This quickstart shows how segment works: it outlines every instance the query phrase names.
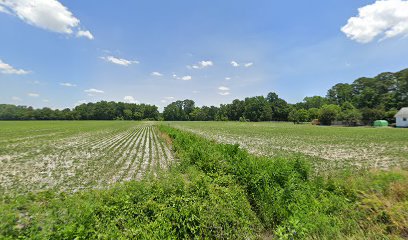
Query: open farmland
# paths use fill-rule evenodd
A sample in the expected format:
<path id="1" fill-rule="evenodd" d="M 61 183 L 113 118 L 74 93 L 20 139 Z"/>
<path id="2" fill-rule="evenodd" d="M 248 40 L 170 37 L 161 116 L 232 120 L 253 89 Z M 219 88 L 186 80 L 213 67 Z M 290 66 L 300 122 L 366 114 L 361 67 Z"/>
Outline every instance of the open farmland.
<path id="1" fill-rule="evenodd" d="M 93 121 L 83 122 L 1 122 L 0 127 L 0 193 L 21 193 L 49 189 L 54 189 L 60 191 L 72 192 L 86 188 L 103 188 L 118 182 L 127 181 L 134 179 L 139 179 L 146 174 L 150 173 L 154 174 L 161 169 L 166 169 L 173 158 L 168 146 L 159 137 L 155 128 L 150 123 Z"/>
<path id="2" fill-rule="evenodd" d="M 403 169 L 338 171 L 331 176 L 332 171 L 313 172 L 308 161 L 325 162 L 338 162 L 347 161 L 363 165 L 363 158 L 336 158 L 331 161 L 323 150 L 317 156 L 302 150 L 312 144 L 323 149 L 325 143 L 334 145 L 343 142 L 354 149 L 363 149 L 371 145 L 376 146 L 376 139 L 382 134 L 385 142 L 399 144 L 394 155 L 388 152 L 376 152 L 386 157 L 399 159 L 394 165 L 404 165 L 406 148 L 402 133 L 406 133 L 405 129 L 385 129 L 318 127 L 282 123 L 184 122 L 159 123 L 115 121 L 67 122 L 2 122 L 1 150 L 0 239 L 192 239 L 196 238 L 213 239 L 405 239 L 407 230 L 408 173 Z M 220 142 L 241 143 L 244 148 L 207 139 L 214 139 Z M 160 171 L 167 168 L 175 157 L 177 161 L 169 171 Z M 309 145 L 300 144 L 317 138 Z M 271 155 L 267 157 L 250 154 L 246 149 L 258 155 Z M 339 149 L 345 146 L 338 144 Z"/>
<path id="3" fill-rule="evenodd" d="M 181 129 L 196 133 L 200 135 L 219 142 L 235 144 L 236 143 L 250 152 L 257 155 L 263 155 L 271 157 L 278 156 L 293 156 L 293 154 L 300 154 L 308 156 L 318 169 L 327 168 L 342 168 L 346 166 L 354 166 L 371 168 L 388 169 L 394 167 L 408 167 L 408 129 L 381 128 L 361 127 L 356 128 L 348 127 L 331 127 L 315 126 L 307 124 L 277 123 L 272 122 L 252 123 L 228 122 L 171 122 L 170 125 Z"/>

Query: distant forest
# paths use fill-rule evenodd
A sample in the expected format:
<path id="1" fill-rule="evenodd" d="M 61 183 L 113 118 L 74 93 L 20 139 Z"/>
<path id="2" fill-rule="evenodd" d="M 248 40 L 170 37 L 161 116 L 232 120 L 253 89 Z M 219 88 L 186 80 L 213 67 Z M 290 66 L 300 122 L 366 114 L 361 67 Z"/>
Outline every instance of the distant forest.
<path id="1" fill-rule="evenodd" d="M 102 101 L 95 103 L 82 104 L 72 109 L 54 110 L 49 108 L 35 109 L 31 107 L 6 104 L 0 104 L 0 120 L 155 120 L 178 121 L 291 121 L 298 123 L 317 119 L 323 124 L 329 125 L 334 121 L 341 121 L 347 124 L 352 125 L 359 123 L 369 124 L 376 119 L 385 119 L 393 123 L 393 117 L 399 108 L 408 107 L 408 68 L 397 73 L 385 72 L 373 78 L 362 77 L 356 80 L 351 84 L 339 83 L 329 89 L 325 97 L 319 96 L 305 97 L 302 102 L 290 104 L 273 92 L 268 93 L 266 97 L 262 96 L 248 97 L 243 100 L 236 99 L 231 103 L 218 106 L 209 106 L 196 107 L 193 100 L 176 101 L 165 107 L 163 113 L 159 113 L 157 106 L 152 105 Z"/>

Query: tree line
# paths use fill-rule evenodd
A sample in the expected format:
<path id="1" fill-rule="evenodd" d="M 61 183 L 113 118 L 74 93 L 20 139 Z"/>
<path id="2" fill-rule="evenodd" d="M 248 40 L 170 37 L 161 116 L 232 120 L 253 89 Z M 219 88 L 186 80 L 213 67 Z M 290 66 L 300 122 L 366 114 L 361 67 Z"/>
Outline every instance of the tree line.
<path id="1" fill-rule="evenodd" d="M 395 113 L 401 108 L 408 106 L 408 68 L 399 72 L 393 73 L 390 72 L 382 73 L 373 78 L 362 77 L 349 84 L 339 83 L 329 89 L 325 97 L 319 96 L 305 97 L 302 102 L 294 104 L 290 104 L 273 92 L 268 93 L 266 97 L 262 96 L 248 97 L 243 100 L 235 99 L 231 104 L 222 104 L 218 107 L 210 106 L 196 107 L 193 100 L 176 101 L 164 108 L 163 116 L 164 120 L 191 121 L 292 121 L 295 123 L 310 121 L 314 120 L 325 125 L 330 125 L 335 121 L 339 121 L 347 125 L 366 124 L 371 124 L 374 120 L 383 119 L 393 122 Z"/>
<path id="2" fill-rule="evenodd" d="M 7 104 L 0 104 L 0 120 L 159 120 L 159 112 L 157 106 L 152 105 L 115 102 L 100 101 L 96 103 L 88 103 L 79 105 L 72 109 L 67 108 L 62 110 L 47 108 L 35 109 L 31 107 L 23 106 L 18 106 Z"/>
<path id="3" fill-rule="evenodd" d="M 275 93 L 271 92 L 265 98 L 264 96 L 248 97 L 243 100 L 235 99 L 231 104 L 222 104 L 218 107 L 213 106 L 207 107 L 209 106 L 196 107 L 194 101 L 189 99 L 182 101 L 177 101 L 170 104 L 164 108 L 163 115 L 164 120 L 169 121 L 247 121 L 286 121 L 292 106 L 282 99 Z"/>
<path id="4" fill-rule="evenodd" d="M 31 107 L 4 104 L 0 105 L 0 120 L 121 120 L 154 120 L 177 121 L 290 121 L 297 123 L 311 121 L 316 121 L 329 126 L 334 121 L 340 121 L 348 125 L 354 125 L 360 123 L 369 124 L 378 119 L 385 119 L 393 123 L 393 117 L 399 108 L 408 107 L 408 68 L 396 73 L 386 72 L 372 78 L 363 77 L 356 80 L 352 84 L 340 83 L 329 89 L 325 97 L 319 96 L 305 97 L 302 101 L 291 105 L 272 91 L 265 96 L 248 97 L 242 100 L 236 99 L 229 103 L 218 106 L 208 106 L 196 107 L 194 101 L 189 99 L 175 101 L 165 107 L 163 113 L 159 113 L 157 106 L 152 105 L 102 101 L 95 103 L 82 104 L 72 109 L 54 110 L 49 108 L 35 109 Z"/>

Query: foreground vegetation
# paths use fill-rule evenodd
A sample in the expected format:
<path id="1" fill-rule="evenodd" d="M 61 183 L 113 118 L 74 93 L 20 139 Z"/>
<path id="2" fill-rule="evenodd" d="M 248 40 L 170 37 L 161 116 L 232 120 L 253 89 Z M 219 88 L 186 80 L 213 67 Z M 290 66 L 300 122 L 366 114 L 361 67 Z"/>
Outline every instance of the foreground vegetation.
<path id="1" fill-rule="evenodd" d="M 408 237 L 408 173 L 402 170 L 382 171 L 339 172 L 329 177 L 322 177 L 313 173 L 304 155 L 290 156 L 261 157 L 252 155 L 235 145 L 217 143 L 195 135 L 166 126 L 160 126 L 161 137 L 172 145 L 178 160 L 169 171 L 158 174 L 156 178 L 148 176 L 141 181 L 130 181 L 105 190 L 85 190 L 72 194 L 58 193 L 51 191 L 14 197 L 2 196 L 0 206 L 0 238 L 12 239 L 19 238 L 42 239 L 87 239 L 91 238 L 118 239 L 135 238 L 172 239 L 210 238 L 217 239 L 250 239 L 274 237 L 284 239 L 332 239 L 337 238 L 400 239 Z"/>

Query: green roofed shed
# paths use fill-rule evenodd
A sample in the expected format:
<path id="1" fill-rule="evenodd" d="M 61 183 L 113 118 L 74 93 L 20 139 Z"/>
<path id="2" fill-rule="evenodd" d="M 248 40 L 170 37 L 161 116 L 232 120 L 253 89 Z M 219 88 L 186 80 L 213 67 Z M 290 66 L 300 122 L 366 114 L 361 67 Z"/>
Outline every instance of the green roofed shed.
<path id="1" fill-rule="evenodd" d="M 377 120 L 375 121 L 374 122 L 374 127 L 387 127 L 389 125 L 388 121 L 384 120 Z"/>

